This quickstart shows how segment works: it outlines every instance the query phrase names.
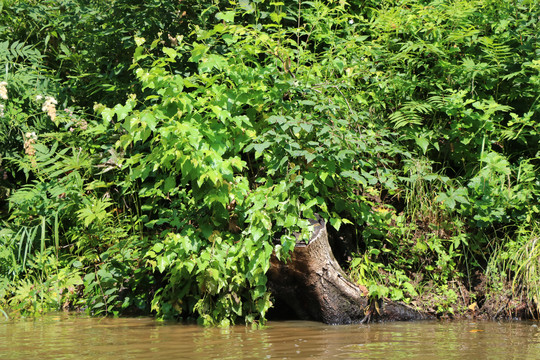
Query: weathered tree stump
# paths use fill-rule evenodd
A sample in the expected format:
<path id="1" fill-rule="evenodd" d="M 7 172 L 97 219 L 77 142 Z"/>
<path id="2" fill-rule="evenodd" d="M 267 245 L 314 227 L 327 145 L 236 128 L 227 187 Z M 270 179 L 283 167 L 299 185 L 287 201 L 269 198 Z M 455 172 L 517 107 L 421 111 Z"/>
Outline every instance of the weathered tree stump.
<path id="1" fill-rule="evenodd" d="M 313 220 L 314 230 L 310 240 L 307 244 L 302 242 L 297 243 L 290 259 L 286 263 L 279 261 L 274 255 L 271 260 L 271 265 L 268 272 L 269 288 L 276 300 L 289 306 L 299 319 L 319 321 L 329 324 L 341 324 L 360 323 L 376 320 L 416 320 L 430 317 L 413 309 L 404 304 L 387 301 L 371 301 L 366 287 L 357 285 L 349 280 L 334 257 L 328 241 L 328 235 L 325 222 L 321 220 Z"/>

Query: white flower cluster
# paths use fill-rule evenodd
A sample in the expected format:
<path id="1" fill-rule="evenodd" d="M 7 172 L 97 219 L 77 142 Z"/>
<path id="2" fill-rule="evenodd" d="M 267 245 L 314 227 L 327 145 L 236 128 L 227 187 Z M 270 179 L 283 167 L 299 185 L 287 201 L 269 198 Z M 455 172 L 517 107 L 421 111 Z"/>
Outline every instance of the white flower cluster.
<path id="1" fill-rule="evenodd" d="M 0 83 L 0 99 L 6 100 L 8 99 L 7 90 L 7 82 L 3 81 L 1 82 Z M 4 104 L 0 104 L 0 118 L 4 117 L 5 106 Z"/>
<path id="2" fill-rule="evenodd" d="M 8 99 L 7 90 L 7 82 L 3 81 L 1 82 L 0 83 L 0 99 L 6 100 Z"/>
<path id="3" fill-rule="evenodd" d="M 37 140 L 37 136 L 35 132 L 27 132 L 25 135 L 25 140 L 24 145 L 25 153 L 31 157 L 35 155 L 36 149 L 35 151 L 34 144 L 35 144 Z"/>
<path id="4" fill-rule="evenodd" d="M 47 112 L 47 113 L 53 122 L 54 121 L 56 117 L 56 108 L 57 102 L 55 98 L 51 96 L 45 96 L 45 101 L 42 106 L 42 111 Z M 37 95 L 39 96 L 36 96 L 36 100 L 41 100 L 43 97 L 41 95 Z"/>

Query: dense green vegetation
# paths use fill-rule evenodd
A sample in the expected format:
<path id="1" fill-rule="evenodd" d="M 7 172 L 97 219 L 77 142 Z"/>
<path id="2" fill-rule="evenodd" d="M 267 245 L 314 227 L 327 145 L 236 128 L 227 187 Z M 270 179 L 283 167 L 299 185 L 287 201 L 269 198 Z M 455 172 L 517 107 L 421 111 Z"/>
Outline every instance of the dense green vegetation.
<path id="1" fill-rule="evenodd" d="M 272 304 L 265 277 L 272 251 L 285 261 L 295 243 L 295 232 L 305 239 L 310 235 L 307 219 L 317 212 L 336 230 L 346 225 L 356 236 L 346 265 L 353 279 L 369 287 L 370 296 L 406 301 L 443 316 L 463 313 L 470 304 L 495 304 L 503 298 L 509 312 L 524 302 L 534 316 L 540 303 L 539 149 L 540 79 L 540 6 L 533 0 L 284 1 L 246 0 L 231 2 L 96 0 L 1 0 L 0 13 L 0 309 L 5 314 L 35 314 L 62 308 L 86 309 L 91 314 L 153 313 L 161 318 L 197 318 L 202 324 L 261 323 Z"/>

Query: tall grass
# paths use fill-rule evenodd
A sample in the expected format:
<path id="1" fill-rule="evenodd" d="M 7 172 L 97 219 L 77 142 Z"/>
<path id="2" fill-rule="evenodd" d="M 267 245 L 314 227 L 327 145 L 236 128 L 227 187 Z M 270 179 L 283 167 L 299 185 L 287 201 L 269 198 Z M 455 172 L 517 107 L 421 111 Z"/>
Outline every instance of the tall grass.
<path id="1" fill-rule="evenodd" d="M 514 269 L 512 281 L 512 289 L 516 291 L 520 290 L 535 307 L 533 312 L 533 316 L 540 314 L 540 226 L 534 224 L 532 229 L 523 231 L 523 233 L 518 235 L 519 247 L 512 255 L 509 260 Z"/>
<path id="2" fill-rule="evenodd" d="M 501 241 L 491 255 L 489 259 L 486 272 L 489 284 L 488 295 L 492 296 L 504 291 L 511 292 L 512 299 L 526 299 L 529 312 L 533 318 L 538 318 L 540 311 L 540 226 L 534 223 L 531 227 L 523 226 L 516 231 L 514 239 L 508 237 Z"/>

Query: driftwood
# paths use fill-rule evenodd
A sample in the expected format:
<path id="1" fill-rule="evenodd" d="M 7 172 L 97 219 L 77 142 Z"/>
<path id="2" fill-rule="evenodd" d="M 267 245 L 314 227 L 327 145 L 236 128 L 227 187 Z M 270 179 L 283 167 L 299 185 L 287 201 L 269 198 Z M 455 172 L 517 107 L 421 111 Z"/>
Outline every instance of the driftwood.
<path id="1" fill-rule="evenodd" d="M 307 244 L 302 242 L 298 242 L 290 258 L 286 263 L 279 261 L 274 255 L 271 260 L 271 265 L 268 272 L 269 288 L 278 304 L 286 304 L 299 319 L 319 321 L 329 324 L 341 324 L 360 323 L 378 320 L 414 320 L 430 318 L 425 314 L 421 313 L 404 304 L 388 301 L 374 301 L 370 299 L 368 289 L 349 280 L 334 257 L 328 241 L 328 235 L 325 222 L 321 220 L 313 221 L 314 229 L 310 240 Z"/>

